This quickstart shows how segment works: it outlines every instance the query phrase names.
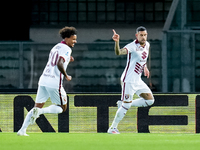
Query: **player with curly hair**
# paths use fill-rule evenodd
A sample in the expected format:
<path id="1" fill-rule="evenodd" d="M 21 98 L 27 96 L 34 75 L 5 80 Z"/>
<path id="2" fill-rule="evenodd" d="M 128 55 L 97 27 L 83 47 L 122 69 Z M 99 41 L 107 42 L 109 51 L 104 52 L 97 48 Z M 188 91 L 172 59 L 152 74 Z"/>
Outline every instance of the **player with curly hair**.
<path id="1" fill-rule="evenodd" d="M 48 61 L 46 66 L 39 80 L 37 94 L 34 108 L 31 109 L 26 116 L 26 117 L 21 128 L 17 133 L 17 135 L 22 136 L 28 136 L 28 134 L 26 134 L 26 130 L 29 125 L 30 124 L 34 124 L 37 118 L 42 114 L 49 113 L 58 114 L 66 111 L 67 107 L 67 95 L 63 87 L 63 81 L 64 77 L 67 81 L 73 80 L 71 76 L 67 74 L 66 70 L 69 63 L 70 62 L 74 61 L 74 59 L 71 55 L 72 51 L 71 48 L 74 47 L 75 43 L 77 43 L 77 30 L 73 27 L 63 27 L 59 32 L 60 35 L 63 40 L 52 48 L 50 52 Z M 50 96 L 50 98 L 52 103 L 53 104 L 48 107 L 44 108 L 42 108 Z"/>

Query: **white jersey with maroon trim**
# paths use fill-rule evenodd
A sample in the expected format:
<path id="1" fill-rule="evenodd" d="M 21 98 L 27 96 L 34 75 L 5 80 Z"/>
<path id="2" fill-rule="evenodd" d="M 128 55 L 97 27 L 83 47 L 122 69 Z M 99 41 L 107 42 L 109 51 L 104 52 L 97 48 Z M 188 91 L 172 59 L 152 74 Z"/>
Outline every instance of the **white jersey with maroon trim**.
<path id="1" fill-rule="evenodd" d="M 128 52 L 127 57 L 127 62 L 126 67 L 121 77 L 121 81 L 123 82 L 138 83 L 139 83 L 141 79 L 141 75 L 142 73 L 148 57 L 150 44 L 146 41 L 146 43 L 144 47 L 143 48 L 137 40 L 134 40 L 134 41 L 128 44 L 124 47 Z"/>
<path id="2" fill-rule="evenodd" d="M 46 66 L 39 80 L 39 83 L 37 83 L 41 86 L 47 86 L 47 87 L 60 89 L 60 88 L 62 85 L 63 80 L 64 76 L 59 70 L 57 66 L 57 62 L 61 56 L 64 60 L 64 68 L 66 71 L 67 67 L 67 66 L 70 60 L 71 52 L 72 52 L 71 48 L 62 42 L 60 43 L 59 43 L 52 48 L 50 52 L 48 61 Z"/>

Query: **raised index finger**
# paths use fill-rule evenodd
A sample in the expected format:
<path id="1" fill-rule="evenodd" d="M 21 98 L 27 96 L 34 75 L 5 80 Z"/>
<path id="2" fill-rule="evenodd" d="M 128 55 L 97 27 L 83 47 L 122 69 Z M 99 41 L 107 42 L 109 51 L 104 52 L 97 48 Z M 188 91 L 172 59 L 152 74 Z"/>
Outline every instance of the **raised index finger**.
<path id="1" fill-rule="evenodd" d="M 115 30 L 113 28 L 113 33 L 116 34 Z"/>

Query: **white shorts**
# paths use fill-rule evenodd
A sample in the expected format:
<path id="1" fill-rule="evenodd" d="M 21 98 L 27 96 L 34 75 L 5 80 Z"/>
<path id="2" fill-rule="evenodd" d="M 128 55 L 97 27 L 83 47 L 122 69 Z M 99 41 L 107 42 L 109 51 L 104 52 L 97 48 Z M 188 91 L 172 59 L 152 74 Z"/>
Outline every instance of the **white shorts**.
<path id="1" fill-rule="evenodd" d="M 153 95 L 149 87 L 141 80 L 140 82 L 135 84 L 136 83 L 129 83 L 121 82 L 122 90 L 121 100 L 124 101 L 125 101 L 129 102 L 133 100 L 133 95 L 136 93 L 140 98 L 140 94 L 143 93 L 151 93 Z"/>
<path id="2" fill-rule="evenodd" d="M 38 89 L 36 99 L 36 103 L 45 103 L 48 99 L 50 97 L 52 103 L 58 105 L 63 105 L 67 104 L 67 96 L 65 91 L 63 87 L 61 87 L 59 91 L 59 89 L 56 89 L 44 86 L 39 86 Z"/>

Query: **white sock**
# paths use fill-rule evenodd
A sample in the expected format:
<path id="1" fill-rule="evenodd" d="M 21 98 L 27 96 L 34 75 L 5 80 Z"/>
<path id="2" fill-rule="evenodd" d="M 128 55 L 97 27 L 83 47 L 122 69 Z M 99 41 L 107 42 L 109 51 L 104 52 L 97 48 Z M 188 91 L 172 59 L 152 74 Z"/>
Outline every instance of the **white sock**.
<path id="1" fill-rule="evenodd" d="M 54 105 L 50 105 L 49 107 L 43 108 L 40 109 L 39 114 L 43 114 L 47 113 L 58 114 L 63 112 L 63 110 L 60 106 Z"/>
<path id="2" fill-rule="evenodd" d="M 117 128 L 118 124 L 123 118 L 128 110 L 131 106 L 131 103 L 122 103 L 122 105 L 117 111 L 114 119 L 112 123 L 111 128 Z"/>
<path id="3" fill-rule="evenodd" d="M 25 134 L 26 132 L 26 130 L 30 123 L 30 119 L 32 115 L 32 110 L 34 109 L 31 109 L 27 114 L 24 121 L 22 126 L 20 130 L 24 132 Z"/>
<path id="4" fill-rule="evenodd" d="M 146 100 L 143 98 L 139 98 L 137 99 L 136 99 L 132 101 L 132 105 L 130 106 L 141 107 L 145 107 L 150 106 L 154 103 L 154 99 L 152 100 Z"/>
<path id="5" fill-rule="evenodd" d="M 57 114 L 62 113 L 63 109 L 59 106 L 55 105 L 51 105 L 48 107 L 40 109 L 39 114 L 50 113 L 52 113 Z M 26 133 L 26 130 L 30 123 L 30 119 L 32 115 L 32 110 L 34 109 L 31 109 L 27 114 L 24 121 L 22 126 L 20 130 Z"/>

